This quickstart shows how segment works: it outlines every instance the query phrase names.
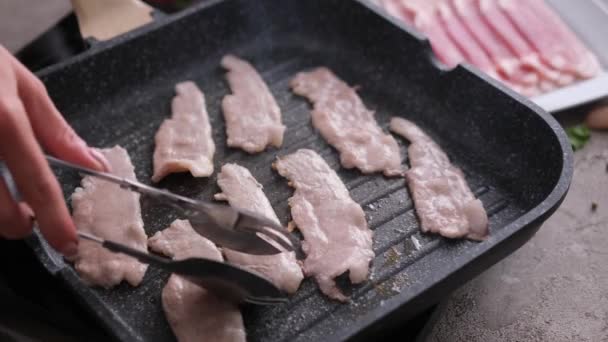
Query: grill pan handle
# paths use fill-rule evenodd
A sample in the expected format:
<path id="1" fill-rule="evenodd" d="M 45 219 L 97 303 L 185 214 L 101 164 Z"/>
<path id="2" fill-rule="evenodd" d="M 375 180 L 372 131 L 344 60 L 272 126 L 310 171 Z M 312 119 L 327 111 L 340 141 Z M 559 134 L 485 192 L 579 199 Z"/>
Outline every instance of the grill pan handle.
<path id="1" fill-rule="evenodd" d="M 142 26 L 149 23 L 153 20 L 153 8 L 139 0 L 71 0 L 81 33 L 84 39 L 94 39 L 98 41 L 104 41 Z"/>

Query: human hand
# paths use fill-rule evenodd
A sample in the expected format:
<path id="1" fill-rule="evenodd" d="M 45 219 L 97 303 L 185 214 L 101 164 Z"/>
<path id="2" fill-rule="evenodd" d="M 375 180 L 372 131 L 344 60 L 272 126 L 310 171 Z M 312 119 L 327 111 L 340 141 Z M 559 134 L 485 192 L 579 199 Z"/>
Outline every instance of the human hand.
<path id="1" fill-rule="evenodd" d="M 102 171 L 108 170 L 107 162 L 101 154 L 88 146 L 73 130 L 62 117 L 49 97 L 44 84 L 15 59 L 5 48 L 0 45 L 0 157 L 7 165 L 25 202 L 17 203 L 12 197 L 4 181 L 0 177 L 0 236 L 12 239 L 18 239 L 31 235 L 34 216 L 41 231 L 51 246 L 65 255 L 70 256 L 76 253 L 78 241 L 75 228 L 64 200 L 62 191 L 44 156 L 42 148 L 54 156 L 83 166 Z"/>

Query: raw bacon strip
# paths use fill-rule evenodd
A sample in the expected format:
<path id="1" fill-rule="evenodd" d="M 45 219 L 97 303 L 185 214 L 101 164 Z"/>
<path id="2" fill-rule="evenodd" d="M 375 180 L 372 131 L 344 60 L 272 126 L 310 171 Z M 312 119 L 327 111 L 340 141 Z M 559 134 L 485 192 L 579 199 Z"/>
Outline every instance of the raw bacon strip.
<path id="1" fill-rule="evenodd" d="M 437 24 L 443 27 L 448 37 L 459 49 L 462 53 L 466 61 L 477 67 L 488 75 L 496 79 L 501 81 L 517 91 L 521 92 L 521 87 L 506 79 L 497 73 L 495 65 L 467 29 L 450 6 L 448 1 L 442 1 L 437 4 L 437 12 L 440 20 Z"/>
<path id="2" fill-rule="evenodd" d="M 525 3 L 531 7 L 538 17 L 543 21 L 550 24 L 549 26 L 555 30 L 556 34 L 560 34 L 562 38 L 562 44 L 567 52 L 574 53 L 580 62 L 577 66 L 576 71 L 582 78 L 590 78 L 595 76 L 601 71 L 601 67 L 596 55 L 590 51 L 574 33 L 552 9 L 546 4 L 544 0 L 533 0 Z"/>
<path id="3" fill-rule="evenodd" d="M 500 81 L 506 84 L 511 88 L 519 92 L 523 92 L 522 88 L 518 85 L 503 77 L 497 73 L 495 65 L 474 38 L 468 31 L 462 22 L 453 11 L 448 1 L 445 1 L 438 4 L 437 8 L 441 22 L 450 37 L 460 49 L 468 62 L 474 65 L 491 77 Z"/>
<path id="4" fill-rule="evenodd" d="M 511 0 L 498 0 L 498 4 L 528 41 L 534 46 L 542 60 L 553 68 L 571 73 L 583 78 L 589 78 L 595 76 L 600 70 L 599 63 L 596 58 L 565 25 L 541 0 L 527 0 L 523 1 Z"/>
<path id="5" fill-rule="evenodd" d="M 324 67 L 320 67 L 308 72 L 300 72 L 292 79 L 290 84 L 294 93 L 305 97 L 313 103 L 312 120 L 314 127 L 318 130 L 328 143 L 335 147 L 339 152 L 342 165 L 346 168 L 356 167 L 364 173 L 371 173 L 381 171 L 388 176 L 394 176 L 402 173 L 400 152 L 396 141 L 390 134 L 386 134 L 378 125 L 374 117 L 374 112 L 367 109 L 354 89 L 334 75 L 330 70 Z"/>
<path id="6" fill-rule="evenodd" d="M 450 69 L 465 60 L 458 47 L 454 44 L 445 31 L 442 26 L 435 10 L 438 3 L 444 0 L 384 0 L 383 3 L 388 12 L 407 23 L 413 26 L 427 36 L 434 52 L 438 59 Z"/>
<path id="7" fill-rule="evenodd" d="M 123 189 L 118 185 L 91 176 L 87 176 L 82 179 L 82 187 L 75 190 L 71 197 L 73 210 L 73 220 L 78 230 L 106 239 L 118 242 L 139 250 L 147 250 L 147 237 L 144 231 L 139 199 L 140 195 L 132 191 Z M 78 253 L 74 260 L 75 268 L 85 283 L 110 288 L 125 280 L 133 286 L 139 285 L 148 266 L 131 257 L 109 251 L 95 242 L 81 240 L 78 246 Z M 134 169 L 126 150 L 119 146 L 101 150 L 111 166 L 112 173 L 120 177 L 136 180 Z"/>
<path id="8" fill-rule="evenodd" d="M 431 47 L 441 62 L 445 64 L 449 69 L 464 61 L 465 59 L 457 45 L 453 42 L 441 24 L 436 12 L 430 12 L 417 15 L 414 20 L 414 26 L 426 35 L 430 41 Z"/>
<path id="9" fill-rule="evenodd" d="M 464 25 L 455 14 L 452 10 L 447 1 L 439 4 L 437 8 L 441 22 L 448 35 L 452 40 L 460 49 L 467 61 L 476 66 L 483 71 L 494 78 L 499 78 L 495 70 L 494 65 L 482 48 L 468 31 Z"/>
<path id="10" fill-rule="evenodd" d="M 406 173 L 406 177 L 414 202 L 417 214 L 420 220 L 422 231 L 436 233 L 449 238 L 460 238 L 464 237 L 475 240 L 484 240 L 488 234 L 488 218 L 481 201 L 475 198 L 464 178 L 462 172 L 451 164 L 447 156 L 436 143 L 413 123 L 401 118 L 392 118 L 390 126 L 391 131 L 408 139 L 411 143 L 408 148 L 408 153 L 411 167 Z"/>
<path id="11" fill-rule="evenodd" d="M 550 74 L 546 67 L 532 67 L 525 61 L 518 61 L 512 65 L 501 58 L 501 63 L 496 63 L 490 51 L 486 49 L 490 55 L 484 57 L 484 53 L 478 54 L 481 50 L 469 47 L 475 44 L 470 34 L 461 42 L 464 46 L 458 46 L 448 33 L 446 28 L 439 17 L 438 8 L 443 6 L 443 13 L 449 17 L 457 38 L 465 24 L 453 21 L 454 15 L 449 8 L 449 0 L 385 0 L 381 2 L 389 13 L 414 26 L 428 37 L 434 52 L 440 61 L 449 67 L 454 67 L 459 63 L 466 60 L 482 69 L 493 77 L 498 79 L 505 83 L 515 90 L 527 96 L 537 95 L 539 91 L 537 76 L 539 70 L 547 69 L 547 74 L 557 80 L 561 75 L 553 70 Z M 504 48 L 502 38 L 500 42 L 492 42 L 498 46 L 503 46 L 502 50 L 507 52 L 507 56 L 511 55 L 512 60 L 520 56 L 513 56 L 511 50 Z M 468 47 L 478 59 L 471 57 L 462 50 Z M 560 81 L 571 82 L 572 78 L 561 78 Z M 495 31 L 486 29 L 496 37 Z M 541 83 L 546 86 L 547 82 Z M 541 78 L 546 79 L 546 75 Z"/>
<path id="12" fill-rule="evenodd" d="M 226 55 L 221 59 L 221 64 L 228 72 L 226 76 L 233 94 L 225 96 L 222 102 L 222 108 L 226 123 L 227 141 L 228 146 L 241 148 L 249 153 L 255 153 L 263 151 L 267 146 L 271 145 L 278 148 L 282 145 L 285 128 L 281 121 L 281 111 L 273 96 L 264 81 L 250 63 L 231 55 Z"/>
<path id="13" fill-rule="evenodd" d="M 171 173 L 189 171 L 195 177 L 205 177 L 213 174 L 213 158 L 215 151 L 215 146 L 211 134 L 211 127 L 206 109 L 204 96 L 194 82 L 183 82 L 176 84 L 175 89 L 177 94 L 172 100 L 172 118 L 164 121 L 155 136 L 154 169 L 152 181 L 157 182 Z"/>
<path id="14" fill-rule="evenodd" d="M 410 18 L 407 16 L 405 14 L 402 10 L 400 3 L 400 1 L 392 0 L 380 0 L 376 2 L 387 11 L 387 13 L 397 18 L 402 20 L 407 23 L 411 23 Z"/>
<path id="15" fill-rule="evenodd" d="M 311 150 L 301 149 L 294 153 L 278 158 L 273 166 L 282 176 L 287 178 L 295 189 L 294 196 L 289 199 L 293 220 L 305 238 L 302 244 L 304 252 L 307 256 L 303 263 L 304 272 L 308 276 L 314 276 L 322 292 L 331 298 L 345 302 L 347 298 L 337 287 L 334 278 L 348 271 L 351 283 L 360 283 L 367 279 L 369 272 L 369 265 L 374 256 L 372 248 L 372 232 L 369 228 L 362 207 L 352 200 L 347 189 L 337 175 L 318 154 Z"/>
<path id="16" fill-rule="evenodd" d="M 561 85 L 566 85 L 574 82 L 574 76 L 560 72 L 547 65 L 541 60 L 536 52 L 522 36 L 511 22 L 500 9 L 495 0 L 477 0 L 478 7 L 486 24 L 494 31 L 520 60 L 524 64 L 536 70 L 542 79 Z"/>
<path id="17" fill-rule="evenodd" d="M 444 28 L 448 35 L 459 48 L 468 62 L 477 67 L 488 75 L 495 79 L 499 80 L 518 92 L 523 92 L 520 86 L 503 77 L 497 73 L 496 67 L 484 50 L 470 33 L 460 19 L 452 9 L 448 1 L 443 1 L 437 5 L 437 9 L 441 24 Z"/>
<path id="18" fill-rule="evenodd" d="M 477 40 L 482 48 L 487 52 L 499 72 L 503 73 L 506 79 L 520 85 L 533 86 L 539 82 L 539 76 L 530 68 L 526 68 L 511 52 L 507 47 L 503 45 L 500 38 L 484 22 L 474 0 L 452 0 L 453 6 L 466 27 Z"/>
<path id="19" fill-rule="evenodd" d="M 429 14 L 435 12 L 439 4 L 445 3 L 446 0 L 393 0 L 400 4 L 405 12 L 409 16 L 413 18 L 419 15 Z"/>
<path id="20" fill-rule="evenodd" d="M 280 223 L 269 201 L 263 192 L 262 187 L 245 167 L 234 164 L 225 164 L 218 176 L 218 184 L 222 192 L 215 195 L 215 199 L 228 201 L 230 205 L 236 207 L 251 211 Z M 280 288 L 291 294 L 296 292 L 303 278 L 302 270 L 296 259 L 294 252 L 287 252 L 279 254 L 266 256 L 256 255 L 250 255 L 224 248 L 223 252 L 227 260 L 231 263 L 251 269 L 264 275 Z"/>
<path id="21" fill-rule="evenodd" d="M 244 326 L 241 314 L 237 305 L 220 298 L 203 288 L 177 275 L 171 275 L 162 292 L 162 304 L 168 321 L 176 337 L 179 342 L 210 341 L 220 341 L 231 342 L 246 341 Z M 210 241 L 195 232 L 187 220 L 175 220 L 168 228 L 155 234 L 148 241 L 151 250 L 176 259 L 183 259 L 193 257 L 201 257 L 221 261 L 222 257 L 217 247 Z"/>

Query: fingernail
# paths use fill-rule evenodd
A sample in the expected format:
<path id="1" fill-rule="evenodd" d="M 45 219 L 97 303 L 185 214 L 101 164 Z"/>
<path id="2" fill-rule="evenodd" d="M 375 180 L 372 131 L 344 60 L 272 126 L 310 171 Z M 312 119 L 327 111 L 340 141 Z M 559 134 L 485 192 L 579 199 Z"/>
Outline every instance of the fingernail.
<path id="1" fill-rule="evenodd" d="M 69 242 L 63 247 L 62 251 L 61 251 L 64 256 L 68 258 L 76 256 L 76 255 L 78 252 L 78 247 L 77 243 L 73 242 Z"/>
<path id="2" fill-rule="evenodd" d="M 111 167 L 109 163 L 103 154 L 97 150 L 93 148 L 89 148 L 89 153 L 92 158 L 94 158 L 105 172 L 109 172 L 111 171 Z"/>
<path id="3" fill-rule="evenodd" d="M 24 215 L 29 217 L 32 221 L 36 219 L 35 214 L 29 205 L 25 202 L 18 202 L 19 206 Z"/>
<path id="4" fill-rule="evenodd" d="M 19 205 L 20 208 L 26 217 L 28 218 L 30 222 L 30 226 L 36 223 L 36 218 L 35 214 L 29 205 L 26 205 L 28 204 L 24 202 L 20 202 Z"/>

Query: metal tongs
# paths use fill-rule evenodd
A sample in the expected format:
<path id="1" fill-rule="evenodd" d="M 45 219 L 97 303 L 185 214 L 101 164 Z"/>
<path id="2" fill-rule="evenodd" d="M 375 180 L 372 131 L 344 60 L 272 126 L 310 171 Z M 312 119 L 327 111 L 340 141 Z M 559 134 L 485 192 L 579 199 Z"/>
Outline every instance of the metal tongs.
<path id="1" fill-rule="evenodd" d="M 244 302 L 259 305 L 270 305 L 279 304 L 287 301 L 287 296 L 268 279 L 254 272 L 224 262 L 203 258 L 190 258 L 179 260 L 174 260 L 141 251 L 113 241 L 105 240 L 90 234 L 78 232 L 79 237 L 99 244 L 111 251 L 128 255 L 135 258 L 141 262 L 152 265 L 181 276 L 228 300 L 238 303 Z"/>
<path id="2" fill-rule="evenodd" d="M 117 184 L 121 187 L 153 198 L 176 209 L 189 221 L 196 232 L 221 246 L 248 254 L 259 255 L 267 255 L 276 254 L 286 251 L 299 251 L 299 241 L 285 228 L 269 219 L 248 211 L 226 205 L 196 200 L 175 194 L 165 190 L 152 187 L 129 179 L 123 178 L 107 173 L 92 170 L 46 155 L 46 159 L 53 165 L 74 170 L 84 174 L 96 177 Z"/>

